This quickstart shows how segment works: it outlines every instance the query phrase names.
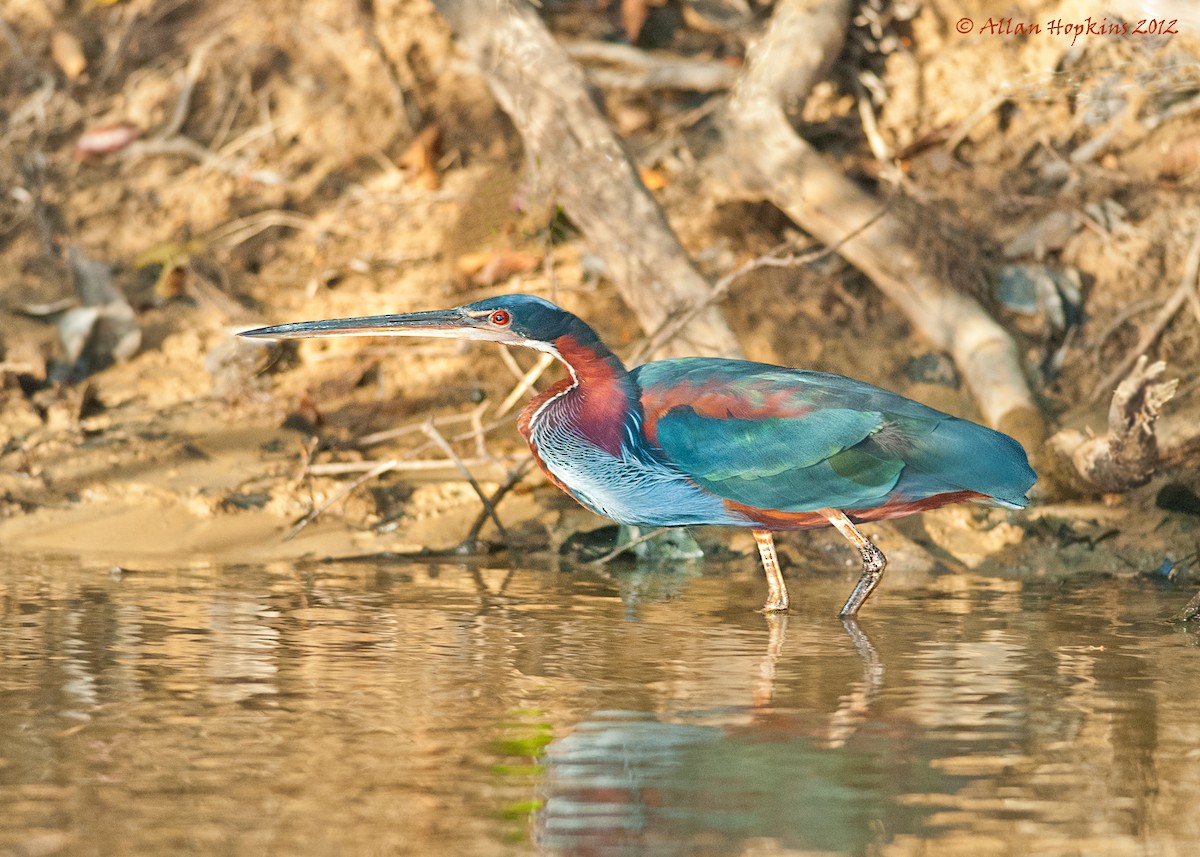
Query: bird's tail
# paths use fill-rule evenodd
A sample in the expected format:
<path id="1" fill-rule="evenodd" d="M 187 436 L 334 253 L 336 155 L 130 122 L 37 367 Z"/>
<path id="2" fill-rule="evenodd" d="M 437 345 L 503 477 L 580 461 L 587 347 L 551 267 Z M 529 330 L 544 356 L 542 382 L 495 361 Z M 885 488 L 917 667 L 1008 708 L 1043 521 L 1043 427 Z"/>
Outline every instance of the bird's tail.
<path id="1" fill-rule="evenodd" d="M 946 490 L 968 490 L 985 496 L 997 505 L 1014 509 L 1026 508 L 1028 501 L 1026 494 L 1037 481 L 1037 475 L 1030 466 L 1025 450 L 1017 441 L 1005 434 L 962 419 L 950 418 L 938 422 L 932 431 L 910 438 L 911 447 L 905 454 L 906 468 L 943 483 Z"/>

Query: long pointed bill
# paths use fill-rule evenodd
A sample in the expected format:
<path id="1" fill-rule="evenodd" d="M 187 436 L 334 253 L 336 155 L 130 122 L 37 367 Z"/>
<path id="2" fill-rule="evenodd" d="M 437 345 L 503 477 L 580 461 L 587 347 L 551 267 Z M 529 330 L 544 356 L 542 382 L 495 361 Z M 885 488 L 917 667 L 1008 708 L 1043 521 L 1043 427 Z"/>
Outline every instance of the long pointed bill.
<path id="1" fill-rule="evenodd" d="M 414 336 L 480 340 L 514 344 L 520 343 L 520 337 L 508 330 L 494 328 L 488 324 L 486 314 L 475 314 L 456 308 L 454 309 L 352 318 L 299 322 L 248 330 L 238 334 L 243 337 L 267 339 L 291 339 L 340 336 Z"/>

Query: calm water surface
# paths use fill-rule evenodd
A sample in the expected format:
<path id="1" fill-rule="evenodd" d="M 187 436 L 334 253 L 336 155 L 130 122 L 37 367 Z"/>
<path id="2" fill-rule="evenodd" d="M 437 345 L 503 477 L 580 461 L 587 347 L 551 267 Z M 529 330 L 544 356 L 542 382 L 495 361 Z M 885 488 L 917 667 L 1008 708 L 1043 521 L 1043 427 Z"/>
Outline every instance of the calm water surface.
<path id="1" fill-rule="evenodd" d="M 695 573 L 568 574 L 548 570 L 426 565 L 139 566 L 122 575 L 72 560 L 7 559 L 0 589 L 0 855 L 590 855 L 1200 855 L 1200 652 L 1197 635 L 1161 621 L 1188 600 L 1189 591 L 1094 577 L 1059 584 L 950 574 L 920 588 L 882 587 L 855 630 L 833 618 L 852 579 L 802 575 L 791 584 L 801 608 L 777 622 L 753 612 L 763 588 L 750 564 Z"/>

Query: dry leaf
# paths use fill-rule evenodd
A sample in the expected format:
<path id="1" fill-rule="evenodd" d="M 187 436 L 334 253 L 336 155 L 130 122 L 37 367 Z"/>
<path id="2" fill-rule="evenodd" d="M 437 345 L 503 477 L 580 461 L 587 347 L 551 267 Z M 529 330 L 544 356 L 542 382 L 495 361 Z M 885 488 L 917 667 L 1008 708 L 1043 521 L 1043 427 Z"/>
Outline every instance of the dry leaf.
<path id="1" fill-rule="evenodd" d="M 647 0 L 622 0 L 621 7 L 621 20 L 627 36 L 631 43 L 636 43 L 642 29 L 648 17 Z"/>
<path id="2" fill-rule="evenodd" d="M 536 269 L 541 261 L 541 257 L 530 252 L 513 250 L 497 250 L 466 254 L 458 258 L 457 267 L 461 274 L 470 278 L 471 282 L 478 286 L 491 286 L 519 273 L 523 273 Z"/>
<path id="3" fill-rule="evenodd" d="M 639 169 L 639 175 L 643 183 L 647 189 L 652 191 L 661 189 L 667 186 L 669 181 L 665 173 L 659 170 L 652 168 L 644 167 Z"/>
<path id="4" fill-rule="evenodd" d="M 412 142 L 400 156 L 397 162 L 398 166 L 406 172 L 407 178 L 420 188 L 429 191 L 437 190 L 440 185 L 440 177 L 437 170 L 437 163 L 441 153 L 441 131 L 439 125 L 431 124 L 418 133 Z"/>
<path id="5" fill-rule="evenodd" d="M 74 151 L 76 158 L 83 160 L 108 154 L 124 149 L 140 136 L 142 130 L 131 123 L 124 122 L 116 124 L 101 126 L 88 129 L 78 138 Z"/>
<path id="6" fill-rule="evenodd" d="M 51 54 L 54 61 L 70 81 L 75 81 L 86 70 L 87 62 L 80 41 L 73 35 L 63 30 L 56 30 L 52 33 L 51 42 Z"/>

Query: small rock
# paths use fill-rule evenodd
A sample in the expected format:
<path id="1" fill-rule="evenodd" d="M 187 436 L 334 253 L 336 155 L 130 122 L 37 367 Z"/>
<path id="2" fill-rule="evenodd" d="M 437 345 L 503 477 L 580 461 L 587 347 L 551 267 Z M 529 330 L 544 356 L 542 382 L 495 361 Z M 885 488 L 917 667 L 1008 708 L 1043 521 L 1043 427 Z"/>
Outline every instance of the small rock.
<path id="1" fill-rule="evenodd" d="M 929 352 L 908 359 L 904 370 L 911 380 L 917 383 L 924 383 L 937 384 L 956 389 L 960 386 L 960 380 L 952 360 L 947 355 L 937 352 Z"/>
<path id="2" fill-rule="evenodd" d="M 972 569 L 979 567 L 991 556 L 1009 546 L 1021 543 L 1024 534 L 1022 529 L 1010 523 L 1002 522 L 994 525 L 982 524 L 975 519 L 975 511 L 964 505 L 953 505 L 923 513 L 922 519 L 926 533 L 934 543 Z"/>

